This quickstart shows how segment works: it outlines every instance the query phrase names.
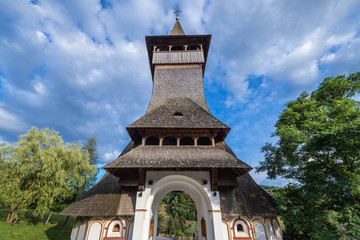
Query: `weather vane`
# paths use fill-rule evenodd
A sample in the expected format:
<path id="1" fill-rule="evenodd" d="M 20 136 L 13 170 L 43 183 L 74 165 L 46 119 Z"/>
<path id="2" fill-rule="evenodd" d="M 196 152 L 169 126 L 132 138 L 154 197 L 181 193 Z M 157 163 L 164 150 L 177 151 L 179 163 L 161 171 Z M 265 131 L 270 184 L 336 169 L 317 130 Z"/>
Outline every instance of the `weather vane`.
<path id="1" fill-rule="evenodd" d="M 179 13 L 183 12 L 181 10 L 180 12 L 178 8 L 174 13 L 176 13 L 176 20 L 177 20 L 181 19 L 179 17 Z"/>

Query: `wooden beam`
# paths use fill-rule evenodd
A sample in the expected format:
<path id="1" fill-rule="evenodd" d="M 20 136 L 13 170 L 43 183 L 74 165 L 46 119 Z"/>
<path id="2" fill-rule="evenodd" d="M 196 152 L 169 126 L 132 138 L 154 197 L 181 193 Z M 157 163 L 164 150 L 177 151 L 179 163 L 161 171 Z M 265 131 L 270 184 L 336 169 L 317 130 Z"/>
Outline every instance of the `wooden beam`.
<path id="1" fill-rule="evenodd" d="M 240 171 L 240 170 L 233 168 L 232 170 L 234 171 L 237 176 L 241 176 L 245 174 Z"/>
<path id="2" fill-rule="evenodd" d="M 218 191 L 218 169 L 216 168 L 212 168 L 211 173 L 211 190 L 214 191 Z"/>

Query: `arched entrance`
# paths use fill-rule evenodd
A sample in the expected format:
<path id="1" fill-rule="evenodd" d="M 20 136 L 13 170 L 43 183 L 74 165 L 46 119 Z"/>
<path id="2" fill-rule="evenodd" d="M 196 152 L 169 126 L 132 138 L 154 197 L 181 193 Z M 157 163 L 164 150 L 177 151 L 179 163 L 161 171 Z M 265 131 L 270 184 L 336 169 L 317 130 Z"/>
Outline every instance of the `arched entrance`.
<path id="1" fill-rule="evenodd" d="M 154 193 L 154 197 L 151 209 L 152 219 L 154 220 L 153 229 L 153 239 L 155 240 L 157 235 L 158 213 L 159 205 L 164 196 L 169 193 L 175 191 L 182 191 L 188 194 L 192 198 L 195 203 L 197 212 L 198 234 L 199 239 L 213 239 L 214 234 L 211 214 L 210 214 L 209 210 L 212 209 L 209 197 L 203 187 L 198 182 L 191 178 L 187 176 L 179 175 L 172 175 L 161 178 L 153 187 L 152 192 Z M 201 224 L 202 218 L 205 223 Z"/>
<path id="2" fill-rule="evenodd" d="M 135 215 L 133 239 L 142 239 L 146 240 L 151 239 L 155 240 L 157 235 L 157 226 L 158 210 L 161 199 L 167 194 L 174 191 L 181 191 L 187 193 L 192 198 L 195 203 L 197 211 L 198 235 L 199 239 L 204 239 L 208 240 L 221 239 L 223 237 L 221 228 L 222 224 L 220 206 L 220 201 L 218 192 L 211 191 L 210 180 L 210 176 L 209 172 L 192 172 L 148 171 L 146 175 L 146 183 L 145 190 L 141 192 L 138 192 Z"/>
<path id="3" fill-rule="evenodd" d="M 157 236 L 180 236 L 187 237 L 193 239 L 198 236 L 197 214 L 196 207 L 195 203 L 189 195 L 184 192 L 171 192 L 164 196 L 164 198 L 160 202 L 158 210 L 157 227 Z"/>

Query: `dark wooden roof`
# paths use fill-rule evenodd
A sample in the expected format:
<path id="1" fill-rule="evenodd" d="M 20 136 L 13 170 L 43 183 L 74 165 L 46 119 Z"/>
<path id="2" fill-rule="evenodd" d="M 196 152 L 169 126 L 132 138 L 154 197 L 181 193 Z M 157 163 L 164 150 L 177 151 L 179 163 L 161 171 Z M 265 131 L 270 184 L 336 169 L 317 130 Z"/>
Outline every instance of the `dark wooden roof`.
<path id="1" fill-rule="evenodd" d="M 221 122 L 200 106 L 188 98 L 172 98 L 164 101 L 160 106 L 155 108 L 127 127 L 127 130 L 132 139 L 135 139 L 138 130 L 146 128 L 155 129 L 153 128 L 180 129 L 208 129 L 219 130 L 215 132 L 219 135 L 219 141 L 223 141 L 230 130 L 228 126 Z"/>
<path id="2" fill-rule="evenodd" d="M 227 218 L 231 216 L 237 215 L 248 216 L 276 216 L 277 214 L 276 205 L 273 198 L 255 182 L 248 172 L 243 175 L 236 178 L 238 183 L 236 188 L 232 189 L 228 188 L 220 188 L 219 191 L 220 193 L 221 209 L 223 217 Z M 224 145 L 225 151 L 234 156 L 236 156 L 228 144 L 225 141 Z"/>
<path id="3" fill-rule="evenodd" d="M 128 188 L 124 189 L 118 186 L 118 182 L 119 178 L 107 172 L 100 181 L 82 196 L 74 203 L 60 213 L 61 215 L 74 216 L 114 216 L 118 215 L 129 216 L 133 216 L 135 211 L 135 205 L 137 188 Z"/>
<path id="4" fill-rule="evenodd" d="M 149 60 L 152 76 L 153 79 L 154 77 L 154 64 L 152 63 L 154 46 L 161 47 L 167 47 L 170 45 L 178 46 L 183 45 L 199 45 L 201 44 L 203 46 L 204 54 L 205 61 L 202 67 L 204 73 L 205 70 L 206 62 L 211 40 L 211 35 L 165 35 L 163 36 L 147 36 L 145 37 L 147 48 Z"/>
<path id="5" fill-rule="evenodd" d="M 244 173 L 250 171 L 251 167 L 227 152 L 217 147 L 207 146 L 182 146 L 178 147 L 174 146 L 138 146 L 127 153 L 119 157 L 112 162 L 104 166 L 104 169 L 111 172 L 114 169 L 139 168 L 164 169 L 169 168 L 182 168 L 189 169 L 193 168 L 197 169 L 200 168 L 204 169 L 217 168 L 231 168 L 238 169 Z"/>
<path id="6" fill-rule="evenodd" d="M 244 176 L 237 177 L 238 185 L 236 188 L 232 189 L 227 188 L 219 189 L 220 193 L 221 208 L 222 214 L 225 218 L 236 215 L 245 216 L 276 216 L 277 212 L 275 203 L 272 197 L 257 184 L 247 172 Z"/>
<path id="7" fill-rule="evenodd" d="M 102 179 L 92 188 L 84 194 L 81 198 L 71 205 L 61 213 L 62 215 L 77 216 L 107 216 L 122 215 L 133 216 L 134 214 L 136 195 L 137 188 L 122 188 L 118 186 L 119 178 L 107 172 Z M 222 214 L 225 218 L 236 215 L 251 216 L 276 216 L 277 212 L 273 198 L 262 189 L 252 178 L 247 172 L 245 174 L 237 178 L 238 186 L 235 188 L 219 188 Z M 116 160 L 107 165 L 112 164 L 133 151 L 133 142 L 131 141 Z M 234 154 L 228 145 L 224 142 L 225 152 L 234 157 Z M 206 149 L 218 151 L 218 148 L 210 147 L 203 147 L 199 149 L 205 150 L 205 155 L 207 155 Z M 239 164 L 245 167 L 243 170 L 249 170 L 249 166 L 239 160 Z M 154 150 L 158 147 L 148 147 L 142 147 L 142 149 Z M 180 147 L 165 147 L 165 148 L 180 149 Z M 172 152 L 166 152 L 165 156 L 170 156 Z M 135 161 L 135 164 L 139 164 L 142 161 Z M 191 150 L 194 147 L 184 147 Z M 129 159 L 124 160 L 129 162 Z M 171 161 L 173 165 L 175 163 Z M 186 159 L 186 157 L 181 158 Z"/>

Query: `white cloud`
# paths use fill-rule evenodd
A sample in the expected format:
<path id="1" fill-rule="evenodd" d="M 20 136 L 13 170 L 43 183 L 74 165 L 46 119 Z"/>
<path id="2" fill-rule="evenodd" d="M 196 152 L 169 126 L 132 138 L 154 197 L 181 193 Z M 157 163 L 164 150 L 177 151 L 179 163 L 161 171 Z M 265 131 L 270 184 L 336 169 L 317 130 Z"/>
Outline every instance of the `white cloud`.
<path id="1" fill-rule="evenodd" d="M 21 118 L 9 112 L 3 108 L 4 107 L 0 105 L 0 130 L 5 131 L 9 131 L 16 132 L 23 131 L 27 129 L 27 125 L 21 119 Z M 1 138 L 3 138 L 2 135 Z"/>
<path id="2" fill-rule="evenodd" d="M 109 162 L 114 160 L 119 156 L 121 152 L 116 150 L 112 152 L 105 153 L 103 159 L 104 162 Z"/>
<path id="3" fill-rule="evenodd" d="M 355 1 L 349 1 L 342 3 L 335 1 L 318 1 L 309 7 L 310 2 L 298 1 L 243 1 L 238 4 L 224 4 L 219 1 L 215 1 L 210 4 L 209 9 L 205 16 L 208 28 L 219 35 L 214 34 L 212 50 L 216 52 L 217 61 L 221 61 L 224 71 L 236 76 L 263 75 L 268 77 L 278 86 L 284 82 L 297 86 L 310 87 L 318 83 L 323 75 L 320 69 L 319 62 L 324 60 L 332 47 L 344 46 L 356 40 L 356 32 L 360 23 L 356 20 L 359 7 L 359 3 Z M 245 82 L 244 76 L 239 78 L 230 78 L 226 84 L 228 91 L 233 92 L 239 101 L 246 99 L 248 91 L 242 91 L 241 95 L 236 87 L 239 82 Z M 337 64 L 349 69 L 346 65 L 337 61 Z"/>
<path id="4" fill-rule="evenodd" d="M 52 127 L 61 132 L 68 141 L 85 140 L 95 131 L 98 136 L 99 152 L 105 161 L 118 154 L 129 140 L 125 127 L 143 114 L 150 99 L 152 84 L 144 37 L 146 35 L 161 35 L 169 33 L 175 21 L 174 11 L 177 6 L 182 10 L 181 23 L 186 34 L 212 34 L 212 41 L 207 63 L 205 88 L 219 87 L 224 92 L 218 93 L 216 88 L 209 97 L 218 98 L 217 105 L 226 104 L 225 108 L 220 106 L 220 120 L 231 123 L 233 136 L 244 136 L 242 139 L 234 137 L 234 142 L 241 142 L 240 150 L 246 146 L 252 151 L 257 151 L 261 141 L 265 141 L 284 102 L 302 91 L 314 88 L 324 76 L 358 71 L 360 60 L 360 46 L 358 14 L 360 7 L 359 1 L 288 1 L 284 0 L 274 1 L 250 0 L 229 2 L 200 0 L 170 1 L 161 0 L 109 1 L 111 6 L 103 9 L 99 0 L 59 1 L 54 0 L 40 1 L 35 5 L 27 1 L 16 0 L 3 2 L 0 9 L 0 102 L 4 116 L 0 120 L 0 126 L 5 129 L 0 136 L 4 139 L 16 139 L 16 135 L 21 134 L 25 126 Z M 245 156 L 253 166 L 259 157 L 254 160 Z M 246 145 L 246 139 L 252 144 Z"/>

